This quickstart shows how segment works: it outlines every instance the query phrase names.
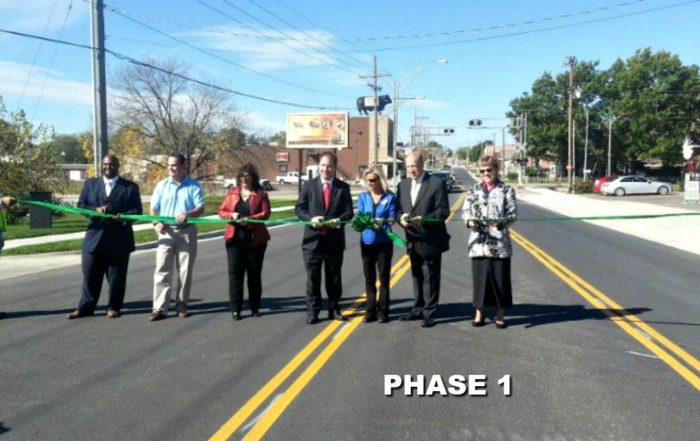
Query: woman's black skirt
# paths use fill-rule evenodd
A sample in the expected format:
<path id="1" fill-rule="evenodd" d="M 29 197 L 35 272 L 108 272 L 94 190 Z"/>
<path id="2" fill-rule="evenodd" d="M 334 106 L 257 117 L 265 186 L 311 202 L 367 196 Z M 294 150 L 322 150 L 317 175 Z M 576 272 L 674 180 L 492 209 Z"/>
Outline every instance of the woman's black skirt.
<path id="1" fill-rule="evenodd" d="M 511 258 L 504 258 L 502 259 L 481 257 L 483 258 L 472 258 L 473 298 L 473 305 L 477 308 L 481 309 L 485 306 L 496 306 L 504 308 L 508 308 L 512 307 L 511 264 Z"/>

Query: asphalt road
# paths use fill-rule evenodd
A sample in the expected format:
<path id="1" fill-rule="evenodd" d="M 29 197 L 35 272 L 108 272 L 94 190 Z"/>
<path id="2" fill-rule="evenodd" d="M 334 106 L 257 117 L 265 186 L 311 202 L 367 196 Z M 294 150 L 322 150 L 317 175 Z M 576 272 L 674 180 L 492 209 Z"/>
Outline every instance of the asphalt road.
<path id="1" fill-rule="evenodd" d="M 700 353 L 700 301 L 697 294 L 699 257 L 583 223 L 516 223 L 513 275 L 515 307 L 508 312 L 509 329 L 472 328 L 470 263 L 466 253 L 466 230 L 460 222 L 449 222 L 452 248 L 443 259 L 442 294 L 437 326 L 427 329 L 395 319 L 410 308 L 413 288 L 398 248 L 393 259 L 398 263 L 393 291 L 391 323 L 327 322 L 306 326 L 303 297 L 305 280 L 298 227 L 274 228 L 265 261 L 262 317 L 233 322 L 228 310 L 225 253 L 220 239 L 200 242 L 193 289 L 192 318 L 149 322 L 154 252 L 139 252 L 132 257 L 124 317 L 110 321 L 102 315 L 70 322 L 64 316 L 77 304 L 80 282 L 79 266 L 4 281 L 0 293 L 0 307 L 11 315 L 0 323 L 0 439 L 87 440 L 155 439 L 162 440 L 234 439 L 307 440 L 695 440 L 700 426 L 696 419 L 700 403 L 695 356 Z M 399 388 L 390 397 L 384 394 L 385 374 L 434 376 L 485 375 L 487 395 L 419 396 L 415 390 L 408 396 Z M 357 233 L 349 231 L 343 277 L 346 308 L 364 291 Z M 520 215 L 531 217 L 551 214 L 537 207 L 520 204 Z M 511 395 L 506 397 L 497 380 L 510 374 Z M 452 204 L 462 195 L 452 193 Z"/>

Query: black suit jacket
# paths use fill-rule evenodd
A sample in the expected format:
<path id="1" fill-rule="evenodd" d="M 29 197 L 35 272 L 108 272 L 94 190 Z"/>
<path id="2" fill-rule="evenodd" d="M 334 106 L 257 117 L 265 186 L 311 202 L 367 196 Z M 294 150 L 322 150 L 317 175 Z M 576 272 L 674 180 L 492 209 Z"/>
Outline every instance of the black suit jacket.
<path id="1" fill-rule="evenodd" d="M 321 216 L 326 220 L 338 218 L 342 221 L 350 221 L 353 217 L 353 208 L 350 188 L 348 184 L 336 178 L 332 180 L 329 210 L 325 209 L 323 197 L 322 180 L 318 177 L 305 182 L 295 207 L 295 213 L 300 220 L 309 221 L 314 217 Z M 316 250 L 321 236 L 321 230 L 305 225 L 302 246 L 306 250 Z M 339 251 L 345 250 L 345 233 L 343 224 L 339 229 L 327 228 L 328 233 L 326 237 L 333 245 Z"/>
<path id="2" fill-rule="evenodd" d="M 397 191 L 397 197 L 398 203 L 397 216 L 407 213 L 410 217 L 421 216 L 425 218 L 436 218 L 444 221 L 449 214 L 448 192 L 444 180 L 436 177 L 432 177 L 426 172 L 416 199 L 415 207 L 411 202 L 411 179 L 405 179 L 400 182 Z M 408 250 L 425 257 L 434 256 L 449 250 L 449 236 L 444 222 L 425 222 L 418 226 L 413 226 L 405 229 Z"/>
<path id="3" fill-rule="evenodd" d="M 107 213 L 114 214 L 142 214 L 142 208 L 140 194 L 138 185 L 131 181 L 118 177 L 109 197 L 107 197 L 103 177 L 91 178 L 86 181 L 79 197 L 78 207 L 93 210 L 100 206 L 107 205 Z M 131 221 L 118 221 L 97 217 L 90 217 L 82 248 L 83 252 L 93 253 L 102 239 L 109 240 L 110 249 L 114 252 L 127 254 L 135 250 L 135 243 Z"/>

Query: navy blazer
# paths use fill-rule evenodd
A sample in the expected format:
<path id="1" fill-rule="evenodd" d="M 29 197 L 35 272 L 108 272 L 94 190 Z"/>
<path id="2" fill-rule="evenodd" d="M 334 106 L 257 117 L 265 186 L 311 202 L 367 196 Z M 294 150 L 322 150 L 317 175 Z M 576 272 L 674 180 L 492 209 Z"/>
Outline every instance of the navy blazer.
<path id="1" fill-rule="evenodd" d="M 397 190 L 398 208 L 396 217 L 400 218 L 402 214 L 407 213 L 411 217 L 420 216 L 427 218 L 439 219 L 445 221 L 449 214 L 448 192 L 444 180 L 430 176 L 426 171 L 414 206 L 411 202 L 411 179 L 405 179 L 400 182 Z M 444 222 L 425 222 L 418 226 L 413 226 L 405 230 L 408 251 L 413 251 L 422 256 L 426 257 L 438 255 L 449 250 L 449 236 Z"/>
<path id="2" fill-rule="evenodd" d="M 326 220 L 338 218 L 342 221 L 350 221 L 353 217 L 353 208 L 350 188 L 348 184 L 336 178 L 332 179 L 330 205 L 326 211 L 323 197 L 322 180 L 318 177 L 305 182 L 295 207 L 295 213 L 300 220 L 309 221 L 314 217 L 321 216 Z M 321 236 L 321 230 L 305 225 L 302 246 L 306 250 L 316 250 Z M 327 238 L 335 245 L 337 250 L 341 252 L 345 249 L 345 237 L 344 224 L 338 229 L 329 227 Z"/>
<path id="3" fill-rule="evenodd" d="M 127 214 L 138 215 L 142 214 L 142 206 L 138 184 L 120 177 L 117 180 L 109 196 L 107 198 L 103 177 L 98 178 L 91 178 L 86 181 L 81 192 L 78 203 L 79 208 L 95 210 L 99 206 L 106 205 L 108 214 Z M 101 240 L 107 240 L 109 248 L 116 253 L 128 254 L 136 249 L 131 221 L 116 221 L 112 219 L 90 216 L 82 248 L 83 252 L 93 253 Z"/>

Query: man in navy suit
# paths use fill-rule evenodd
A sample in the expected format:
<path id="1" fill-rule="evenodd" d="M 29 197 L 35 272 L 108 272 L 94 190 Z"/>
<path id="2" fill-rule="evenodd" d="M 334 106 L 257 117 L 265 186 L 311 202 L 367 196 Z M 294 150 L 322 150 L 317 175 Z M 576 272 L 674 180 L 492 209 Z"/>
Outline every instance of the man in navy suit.
<path id="1" fill-rule="evenodd" d="M 429 175 L 424 169 L 424 158 L 415 151 L 406 157 L 407 178 L 400 182 L 397 192 L 398 207 L 397 212 L 401 225 L 405 230 L 408 254 L 410 259 L 414 293 L 414 304 L 410 312 L 399 320 L 423 320 L 421 326 L 428 328 L 434 325 L 433 317 L 438 305 L 440 292 L 441 262 L 442 253 L 449 250 L 449 236 L 444 222 L 449 214 L 448 192 L 444 180 Z M 434 220 L 429 222 L 423 222 L 423 218 Z"/>
<path id="2" fill-rule="evenodd" d="M 306 298 L 307 314 L 307 324 L 319 323 L 318 317 L 321 307 L 321 276 L 322 266 L 325 270 L 325 285 L 329 301 L 328 312 L 329 319 L 346 320 L 340 311 L 339 302 L 342 292 L 342 280 L 341 276 L 345 241 L 344 225 L 333 226 L 305 226 L 303 238 L 302 249 L 307 272 Z M 352 199 L 349 185 L 335 178 L 335 172 L 337 165 L 337 157 L 331 152 L 325 152 L 320 155 L 319 170 L 319 177 L 307 181 L 303 187 L 295 207 L 296 214 L 300 220 L 313 222 L 330 221 L 340 222 L 352 219 L 353 215 Z"/>
<path id="3" fill-rule="evenodd" d="M 90 216 L 82 248 L 82 263 L 83 279 L 81 297 L 78 308 L 68 315 L 69 320 L 93 315 L 100 295 L 103 279 L 106 273 L 109 288 L 109 302 L 107 308 L 107 318 L 119 318 L 124 298 L 127 272 L 130 254 L 136 249 L 131 221 L 119 219 L 122 214 L 142 214 L 142 207 L 138 185 L 119 176 L 119 161 L 116 156 L 106 155 L 102 161 L 102 177 L 88 179 L 85 183 L 79 198 L 78 207 L 114 215 L 114 219 Z"/>

